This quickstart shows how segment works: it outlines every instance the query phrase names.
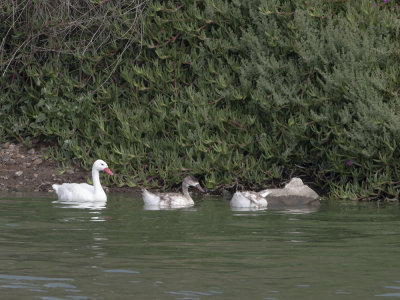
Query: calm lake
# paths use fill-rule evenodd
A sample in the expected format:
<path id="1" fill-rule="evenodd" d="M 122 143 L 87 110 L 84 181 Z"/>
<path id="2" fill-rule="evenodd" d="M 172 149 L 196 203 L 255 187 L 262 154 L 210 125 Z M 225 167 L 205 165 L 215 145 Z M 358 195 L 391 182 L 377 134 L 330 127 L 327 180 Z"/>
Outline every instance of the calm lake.
<path id="1" fill-rule="evenodd" d="M 250 299 L 389 299 L 400 298 L 400 210 L 397 204 L 380 205 L 369 203 L 323 201 L 320 207 L 314 210 L 301 209 L 291 210 L 231 211 L 229 203 L 221 198 L 195 198 L 196 206 L 189 209 L 156 211 L 144 209 L 140 195 L 111 195 L 105 208 L 87 208 L 77 205 L 67 205 L 56 202 L 54 194 L 0 194 L 0 260 L 0 299 Z"/>

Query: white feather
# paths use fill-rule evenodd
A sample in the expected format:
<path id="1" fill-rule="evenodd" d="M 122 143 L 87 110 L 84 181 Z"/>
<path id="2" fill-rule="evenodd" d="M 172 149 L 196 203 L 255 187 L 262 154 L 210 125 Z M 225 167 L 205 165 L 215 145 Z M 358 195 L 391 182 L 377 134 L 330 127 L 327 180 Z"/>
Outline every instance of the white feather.
<path id="1" fill-rule="evenodd" d="M 249 208 L 260 208 L 267 207 L 268 204 L 266 199 L 260 195 L 256 192 L 248 191 L 243 191 L 241 192 L 237 191 L 233 196 L 231 200 L 230 204 L 232 207 Z"/>

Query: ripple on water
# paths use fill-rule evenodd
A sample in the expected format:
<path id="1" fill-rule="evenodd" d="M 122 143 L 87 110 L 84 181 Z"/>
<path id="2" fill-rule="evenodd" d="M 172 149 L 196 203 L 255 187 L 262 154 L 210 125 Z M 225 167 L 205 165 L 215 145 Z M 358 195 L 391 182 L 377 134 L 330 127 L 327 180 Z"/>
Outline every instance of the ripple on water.
<path id="1" fill-rule="evenodd" d="M 62 288 L 75 289 L 76 287 L 76 286 L 66 283 L 61 282 L 57 282 L 55 283 L 48 283 L 43 285 L 44 287 L 57 288 Z"/>
<path id="2" fill-rule="evenodd" d="M 67 296 L 66 298 L 69 299 L 75 300 L 79 300 L 88 299 L 88 297 L 84 296 Z M 40 297 L 40 299 L 45 300 L 65 300 L 65 298 L 63 298 L 53 297 L 49 297 L 45 296 L 47 297 Z"/>
<path id="3" fill-rule="evenodd" d="M 400 290 L 400 286 L 384 286 L 384 288 L 391 289 L 395 289 Z"/>
<path id="4" fill-rule="evenodd" d="M 352 293 L 342 290 L 338 290 L 334 293 L 336 294 L 343 295 L 349 295 Z"/>
<path id="5" fill-rule="evenodd" d="M 177 298 L 180 299 L 202 299 L 199 297 L 204 296 L 213 296 L 222 294 L 222 292 L 213 290 L 205 292 L 195 291 L 188 291 L 185 290 L 181 291 L 173 291 L 165 292 L 172 295 L 176 295 L 183 296 L 183 298 Z"/>
<path id="6" fill-rule="evenodd" d="M 386 294 L 381 294 L 375 295 L 378 297 L 391 297 L 400 298 L 400 293 L 384 293 Z"/>
<path id="7" fill-rule="evenodd" d="M 136 274 L 140 274 L 140 272 L 138 271 L 133 270 L 121 269 L 107 269 L 109 270 L 105 270 L 104 272 L 109 273 L 123 273 Z"/>
<path id="8" fill-rule="evenodd" d="M 70 278 L 56 278 L 42 277 L 30 276 L 12 275 L 4 274 L 0 274 L 0 279 L 13 280 L 24 280 L 43 281 L 74 281 L 74 279 Z"/>
<path id="9" fill-rule="evenodd" d="M 400 298 L 400 292 L 395 292 L 391 293 L 387 293 L 375 295 L 378 297 L 387 297 L 396 298 Z M 384 286 L 384 288 L 389 289 L 400 290 L 400 286 Z M 396 283 L 400 283 L 400 281 L 396 281 Z"/>
<path id="10" fill-rule="evenodd" d="M 34 292 L 47 292 L 41 288 L 43 287 L 52 288 L 58 288 L 69 289 L 71 292 L 71 289 L 75 289 L 77 287 L 64 281 L 70 282 L 75 280 L 71 278 L 54 278 L 48 277 L 26 276 L 18 275 L 0 274 L 0 288 L 21 289 L 27 289 Z M 44 281 L 48 283 L 41 285 L 35 284 L 35 281 Z"/>

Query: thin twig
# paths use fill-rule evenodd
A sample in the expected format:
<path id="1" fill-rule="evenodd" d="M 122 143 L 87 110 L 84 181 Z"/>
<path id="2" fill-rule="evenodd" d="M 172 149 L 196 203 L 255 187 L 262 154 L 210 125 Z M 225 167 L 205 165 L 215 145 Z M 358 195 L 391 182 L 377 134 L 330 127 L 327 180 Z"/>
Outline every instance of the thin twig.
<path id="1" fill-rule="evenodd" d="M 99 3 L 95 3 L 91 0 L 79 0 L 75 1 L 65 0 L 41 1 L 32 0 L 18 1 L 0 0 L 0 7 L 5 9 L 0 10 L 0 20 L 8 26 L 7 30 L 0 43 L 0 70 L 3 77 L 9 72 L 11 64 L 18 62 L 27 57 L 38 58 L 42 64 L 50 59 L 53 52 L 59 56 L 65 54 L 79 57 L 83 56 L 90 50 L 97 53 L 115 41 L 123 40 L 125 44 L 116 59 L 104 69 L 108 76 L 99 88 L 103 86 L 113 74 L 122 61 L 124 53 L 137 41 L 140 47 L 143 31 L 142 16 L 146 7 L 150 0 L 130 0 L 110 1 L 104 0 Z M 25 39 L 16 44 L 15 39 L 9 39 L 13 32 L 25 32 Z M 43 38 L 53 42 L 54 46 L 43 44 Z M 115 26 L 124 30 L 115 30 Z M 134 32 L 140 35 L 138 39 Z"/>

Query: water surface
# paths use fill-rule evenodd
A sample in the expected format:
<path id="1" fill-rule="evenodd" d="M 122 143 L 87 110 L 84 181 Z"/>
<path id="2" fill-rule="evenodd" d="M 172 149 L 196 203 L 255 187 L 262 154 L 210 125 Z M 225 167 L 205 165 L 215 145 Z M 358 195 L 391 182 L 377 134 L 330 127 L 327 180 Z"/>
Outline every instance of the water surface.
<path id="1" fill-rule="evenodd" d="M 158 211 L 145 210 L 139 195 L 110 196 L 105 208 L 76 206 L 55 202 L 55 196 L 44 194 L 0 194 L 0 265 L 0 299 L 277 299 L 400 299 L 400 212 L 397 205 L 378 206 L 372 203 L 332 202 L 326 201 L 317 209 L 246 211 L 231 211 L 228 202 L 218 198 L 196 199 L 196 206 L 189 209 Z"/>

